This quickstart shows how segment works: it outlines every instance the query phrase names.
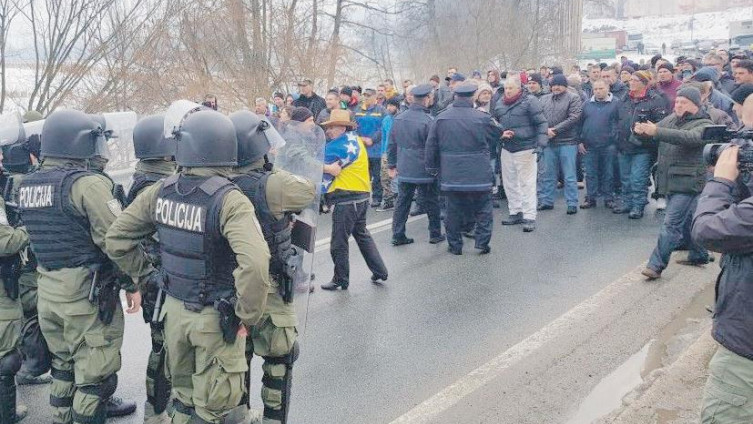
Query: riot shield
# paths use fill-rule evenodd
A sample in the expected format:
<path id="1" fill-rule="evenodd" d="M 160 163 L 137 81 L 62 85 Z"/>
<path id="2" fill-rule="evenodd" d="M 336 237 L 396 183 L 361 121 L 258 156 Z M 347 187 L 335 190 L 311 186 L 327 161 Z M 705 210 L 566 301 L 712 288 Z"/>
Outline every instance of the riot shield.
<path id="1" fill-rule="evenodd" d="M 180 126 L 187 115 L 194 112 L 202 110 L 208 110 L 208 108 L 199 104 L 186 100 L 178 100 L 171 104 L 165 113 L 164 126 L 164 134 L 165 138 L 174 138 L 180 128 Z"/>
<path id="2" fill-rule="evenodd" d="M 21 115 L 17 112 L 7 112 L 0 115 L 0 146 L 3 146 L 13 144 L 25 140 L 25 134 Z"/>
<path id="3" fill-rule="evenodd" d="M 105 168 L 107 175 L 111 177 L 116 184 L 120 184 L 127 191 L 132 182 L 132 178 L 137 160 L 135 157 L 133 145 L 133 131 L 138 119 L 136 112 L 128 111 L 130 112 L 119 112 L 105 113 L 93 116 L 102 126 L 105 132 L 107 151 L 108 149 L 108 162 Z"/>
<path id="4" fill-rule="evenodd" d="M 313 123 L 305 123 L 290 121 L 282 129 L 282 137 L 285 141 L 285 145 L 278 149 L 274 165 L 276 169 L 285 171 L 312 182 L 315 186 L 315 197 L 300 214 L 296 215 L 293 230 L 293 243 L 303 258 L 303 262 L 295 282 L 295 305 L 296 311 L 303 324 L 301 331 L 305 331 L 307 312 L 307 296 L 313 283 L 314 275 L 314 255 L 316 248 L 316 231 L 319 212 L 319 198 L 324 155 L 325 135 L 322 129 Z"/>

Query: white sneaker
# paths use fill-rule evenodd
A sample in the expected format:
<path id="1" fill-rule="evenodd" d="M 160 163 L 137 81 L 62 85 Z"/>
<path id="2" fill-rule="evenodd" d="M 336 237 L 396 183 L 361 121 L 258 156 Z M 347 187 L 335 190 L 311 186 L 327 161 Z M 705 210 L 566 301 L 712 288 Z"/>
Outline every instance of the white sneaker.
<path id="1" fill-rule="evenodd" d="M 662 211 L 666 209 L 667 204 L 666 199 L 662 197 L 663 198 L 658 198 L 656 201 L 657 207 L 656 205 L 657 210 L 658 210 Z"/>

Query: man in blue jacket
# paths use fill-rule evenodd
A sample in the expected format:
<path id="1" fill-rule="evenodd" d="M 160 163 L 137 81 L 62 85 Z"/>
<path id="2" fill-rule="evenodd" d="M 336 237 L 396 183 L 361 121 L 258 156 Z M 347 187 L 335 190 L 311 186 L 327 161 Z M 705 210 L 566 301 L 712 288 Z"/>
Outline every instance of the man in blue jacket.
<path id="1" fill-rule="evenodd" d="M 398 179 L 398 199 L 393 218 L 393 233 L 392 244 L 396 246 L 414 243 L 413 239 L 405 236 L 405 227 L 416 190 L 422 197 L 422 203 L 428 215 L 429 223 L 430 243 L 437 244 L 445 239 L 441 232 L 441 225 L 436 178 L 428 173 L 425 166 L 425 146 L 433 119 L 428 108 L 433 102 L 432 86 L 428 84 L 422 84 L 412 90 L 414 101 L 408 109 L 395 117 L 389 136 L 391 141 L 388 151 L 388 165 L 390 176 Z"/>
<path id="2" fill-rule="evenodd" d="M 482 255 L 490 252 L 489 243 L 492 235 L 493 209 L 491 198 L 492 178 L 493 174 L 489 158 L 489 145 L 500 139 L 501 131 L 489 114 L 474 108 L 472 98 L 477 89 L 477 85 L 472 83 L 463 83 L 455 88 L 454 92 L 456 97 L 451 107 L 439 114 L 431 125 L 426 146 L 426 171 L 433 176 L 439 175 L 440 190 L 445 193 L 447 200 L 447 213 L 445 221 L 449 253 L 461 256 L 463 243 L 461 233 L 467 217 L 475 217 L 475 248 L 480 250 Z"/>
<path id="3" fill-rule="evenodd" d="M 606 208 L 613 208 L 614 184 L 613 164 L 617 154 L 616 145 L 616 134 L 619 115 L 618 101 L 610 91 L 607 82 L 602 80 L 594 80 L 592 84 L 593 96 L 585 104 L 583 110 L 583 120 L 580 137 L 579 151 L 583 156 L 586 169 L 587 191 L 586 199 L 579 207 L 583 209 L 594 208 L 597 204 L 597 199 L 602 197 Z"/>
<path id="4" fill-rule="evenodd" d="M 381 171 L 381 159 L 382 121 L 387 114 L 385 109 L 381 106 L 377 104 L 376 93 L 374 89 L 366 89 L 363 94 L 363 100 L 360 106 L 356 110 L 354 114 L 357 126 L 357 134 L 362 140 L 367 149 L 372 192 L 371 206 L 375 208 L 381 205 L 383 194 L 380 175 Z"/>

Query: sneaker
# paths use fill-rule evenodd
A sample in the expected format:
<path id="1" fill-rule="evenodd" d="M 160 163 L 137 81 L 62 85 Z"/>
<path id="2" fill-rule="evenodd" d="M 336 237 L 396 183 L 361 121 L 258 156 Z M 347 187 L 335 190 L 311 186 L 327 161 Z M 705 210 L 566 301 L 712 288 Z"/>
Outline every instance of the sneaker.
<path id="1" fill-rule="evenodd" d="M 437 244 L 442 242 L 446 240 L 446 236 L 442 234 L 442 235 L 432 237 L 429 239 L 429 243 L 432 244 Z"/>
<path id="2" fill-rule="evenodd" d="M 392 210 L 394 209 L 394 202 L 391 200 L 384 200 L 380 206 L 376 208 L 376 211 L 381 212 Z"/>
<path id="3" fill-rule="evenodd" d="M 524 222 L 523 215 L 522 213 L 518 213 L 514 215 L 509 215 L 509 217 L 501 221 L 501 224 L 504 225 L 508 226 L 521 224 Z"/>
<path id="4" fill-rule="evenodd" d="M 540 211 L 548 210 L 552 210 L 554 209 L 553 205 L 549 205 L 541 204 L 537 206 L 537 210 Z"/>
<path id="5" fill-rule="evenodd" d="M 108 398 L 105 404 L 107 417 L 109 418 L 125 416 L 132 414 L 136 411 L 136 402 L 125 401 L 118 397 L 113 397 Z"/>
<path id="6" fill-rule="evenodd" d="M 594 200 L 585 200 L 579 207 L 582 209 L 587 209 L 594 208 L 597 206 L 597 202 Z"/>
<path id="7" fill-rule="evenodd" d="M 343 290 L 347 290 L 349 284 L 346 282 L 336 282 L 333 280 L 329 282 L 321 285 L 321 289 L 331 291 L 335 291 L 339 288 Z"/>
<path id="8" fill-rule="evenodd" d="M 641 219 L 644 215 L 644 213 L 643 208 L 632 208 L 628 215 L 629 219 Z"/>
<path id="9" fill-rule="evenodd" d="M 406 237 L 401 237 L 403 238 L 394 239 L 393 237 L 392 242 L 391 242 L 393 246 L 399 246 L 406 245 L 414 243 L 414 239 Z"/>
<path id="10" fill-rule="evenodd" d="M 380 284 L 382 282 L 387 281 L 388 277 L 388 273 L 387 275 L 386 273 L 381 275 L 376 274 L 372 274 L 371 279 L 372 283 L 376 284 Z"/>
<path id="11" fill-rule="evenodd" d="M 661 276 L 661 272 L 658 272 L 652 269 L 647 267 L 641 273 L 642 275 L 646 277 L 648 281 L 659 279 Z"/>
<path id="12" fill-rule="evenodd" d="M 523 231 L 526 232 L 532 232 L 536 229 L 535 220 L 524 220 L 523 225 Z"/>
<path id="13" fill-rule="evenodd" d="M 576 206 L 568 206 L 567 209 L 566 213 L 569 215 L 572 215 L 577 214 L 578 209 L 577 208 Z"/>

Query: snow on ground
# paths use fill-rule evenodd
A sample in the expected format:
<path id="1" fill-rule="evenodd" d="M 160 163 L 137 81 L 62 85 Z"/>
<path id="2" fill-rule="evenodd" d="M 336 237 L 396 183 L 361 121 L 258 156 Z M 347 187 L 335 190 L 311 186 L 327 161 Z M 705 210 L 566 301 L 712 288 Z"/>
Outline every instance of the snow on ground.
<path id="1" fill-rule="evenodd" d="M 734 8 L 723 11 L 703 13 L 692 15 L 675 15 L 658 17 L 654 16 L 621 20 L 613 19 L 593 19 L 583 18 L 583 31 L 597 32 L 601 29 L 605 30 L 609 27 L 625 30 L 630 33 L 634 32 L 643 34 L 646 47 L 660 47 L 663 42 L 669 47 L 673 40 L 680 40 L 687 44 L 691 39 L 690 21 L 693 17 L 693 30 L 692 39 L 697 40 L 723 40 L 729 38 L 729 22 L 749 19 L 753 19 L 753 7 Z"/>

